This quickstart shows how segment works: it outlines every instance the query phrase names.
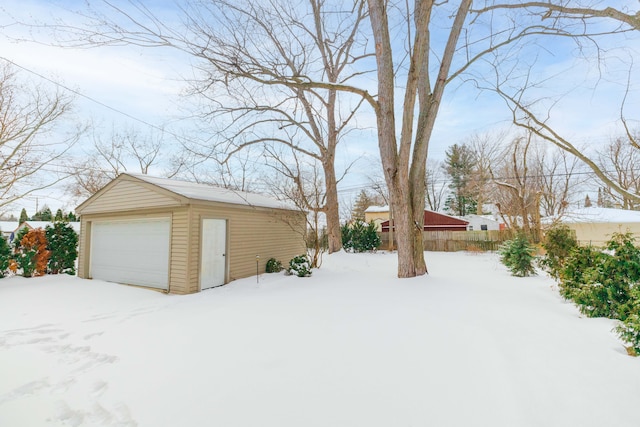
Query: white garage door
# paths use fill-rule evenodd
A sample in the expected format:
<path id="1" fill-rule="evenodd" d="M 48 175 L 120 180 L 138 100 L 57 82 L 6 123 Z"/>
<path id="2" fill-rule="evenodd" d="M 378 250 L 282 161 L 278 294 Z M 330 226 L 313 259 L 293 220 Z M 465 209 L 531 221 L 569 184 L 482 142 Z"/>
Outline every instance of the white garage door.
<path id="1" fill-rule="evenodd" d="M 101 221 L 92 223 L 91 242 L 91 278 L 107 281 L 151 287 L 163 289 L 168 289 L 169 274 L 170 218 L 153 219 L 118 221 Z"/>

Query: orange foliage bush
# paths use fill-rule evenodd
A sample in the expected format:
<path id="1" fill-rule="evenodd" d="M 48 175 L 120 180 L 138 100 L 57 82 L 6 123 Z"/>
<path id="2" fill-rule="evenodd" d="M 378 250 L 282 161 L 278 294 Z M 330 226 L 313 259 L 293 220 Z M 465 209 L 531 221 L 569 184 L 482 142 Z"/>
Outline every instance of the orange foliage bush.
<path id="1" fill-rule="evenodd" d="M 16 273 L 18 268 L 19 268 L 18 264 L 15 259 L 11 259 L 10 261 L 9 259 L 9 269 L 12 273 Z"/>
<path id="2" fill-rule="evenodd" d="M 19 266 L 23 269 L 23 275 L 26 277 L 46 275 L 48 261 L 50 257 L 50 252 L 47 248 L 47 241 L 44 229 L 32 229 L 24 236 L 20 242 L 20 247 L 17 261 Z"/>

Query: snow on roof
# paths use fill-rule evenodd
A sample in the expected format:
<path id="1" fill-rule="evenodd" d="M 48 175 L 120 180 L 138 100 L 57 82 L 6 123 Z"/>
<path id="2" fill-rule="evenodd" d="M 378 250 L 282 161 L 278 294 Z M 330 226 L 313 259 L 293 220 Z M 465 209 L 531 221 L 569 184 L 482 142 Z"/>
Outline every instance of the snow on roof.
<path id="1" fill-rule="evenodd" d="M 635 211 L 609 208 L 593 207 L 583 208 L 569 210 L 561 217 L 561 222 L 568 223 L 640 223 L 640 211 Z"/>
<path id="2" fill-rule="evenodd" d="M 380 213 L 389 212 L 389 206 L 369 206 L 366 210 L 365 208 L 365 212 L 374 213 Z"/>
<path id="3" fill-rule="evenodd" d="M 18 221 L 0 221 L 0 231 L 7 233 L 13 232 L 18 226 L 19 225 Z"/>
<path id="4" fill-rule="evenodd" d="M 154 177 L 149 175 L 127 172 L 125 174 L 152 184 L 188 198 L 192 199 L 243 205 L 292 210 L 299 210 L 291 204 L 266 196 L 259 194 L 240 191 L 223 188 L 210 185 L 172 179 Z"/>

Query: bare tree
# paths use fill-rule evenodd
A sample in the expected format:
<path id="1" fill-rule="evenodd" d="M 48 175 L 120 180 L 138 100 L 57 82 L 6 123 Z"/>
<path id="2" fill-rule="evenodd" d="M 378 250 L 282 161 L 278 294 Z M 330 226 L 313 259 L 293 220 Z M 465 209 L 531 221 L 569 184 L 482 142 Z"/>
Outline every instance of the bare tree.
<path id="1" fill-rule="evenodd" d="M 426 207 L 433 211 L 439 211 L 444 208 L 444 206 L 446 199 L 448 184 L 445 174 L 445 167 L 443 162 L 429 159 L 427 162 L 425 181 L 426 195 Z"/>
<path id="2" fill-rule="evenodd" d="M 430 52 L 435 49 L 430 44 L 430 31 L 432 13 L 436 3 L 416 0 L 414 10 L 404 9 L 404 15 L 407 31 L 404 49 L 399 49 L 408 59 L 407 69 L 403 76 L 405 90 L 402 110 L 399 142 L 396 136 L 396 108 L 394 95 L 398 77 L 391 39 L 387 3 L 383 0 L 368 0 L 370 19 L 376 50 L 378 85 L 378 96 L 374 105 L 378 128 L 378 140 L 385 179 L 389 188 L 394 223 L 397 230 L 396 237 L 398 248 L 398 277 L 411 277 L 428 272 L 424 258 L 422 234 L 423 226 L 423 212 L 425 204 L 425 186 L 426 164 L 429 143 L 446 84 L 451 77 L 450 72 L 455 51 L 472 2 L 468 0 L 463 0 L 454 12 L 447 41 L 439 55 L 433 55 L 441 59 L 432 87 L 430 72 Z"/>
<path id="3" fill-rule="evenodd" d="M 496 187 L 493 193 L 493 199 L 499 209 L 499 213 L 511 228 L 521 230 L 536 239 L 540 238 L 541 217 L 561 218 L 570 203 L 578 200 L 578 191 L 585 179 L 579 172 L 580 160 L 555 147 L 548 147 L 535 137 L 535 133 L 529 133 L 524 136 L 515 138 L 503 151 L 499 161 L 495 162 L 491 170 L 493 183 Z"/>
<path id="4" fill-rule="evenodd" d="M 262 162 L 265 157 L 263 147 L 248 147 L 230 158 L 226 158 L 222 155 L 218 156 L 208 152 L 200 150 L 192 144 L 183 144 L 182 152 L 174 156 L 171 160 L 172 165 L 171 170 L 175 171 L 177 175 L 194 182 L 205 183 L 239 191 L 247 191 L 258 192 L 266 190 L 259 186 L 262 179 Z"/>
<path id="5" fill-rule="evenodd" d="M 227 158 L 255 144 L 281 144 L 311 158 L 322 166 L 324 187 L 324 205 L 313 209 L 322 209 L 326 217 L 330 253 L 342 248 L 335 163 L 337 146 L 343 137 L 354 130 L 352 122 L 363 101 L 362 96 L 352 99 L 335 87 L 354 78 L 363 71 L 353 69 L 354 63 L 367 55 L 358 37 L 361 24 L 367 17 L 364 1 L 356 1 L 350 9 L 317 0 L 309 0 L 303 3 L 277 2 L 266 5 L 254 2 L 241 2 L 217 0 L 209 10 L 206 20 L 194 18 L 188 26 L 203 38 L 215 37 L 215 43 L 196 47 L 208 65 L 202 87 L 209 89 L 213 83 L 224 83 L 227 100 L 224 105 L 218 104 L 211 113 L 217 117 L 232 118 L 231 124 L 223 132 L 226 145 L 223 150 Z M 310 81 L 326 81 L 327 87 L 309 86 Z M 199 89 L 199 93 L 216 97 L 218 93 Z M 216 17 L 214 23 L 209 23 L 211 17 Z M 220 24 L 229 31 L 221 31 Z"/>
<path id="6" fill-rule="evenodd" d="M 474 165 L 473 178 L 471 182 L 472 189 L 472 193 L 476 195 L 477 201 L 477 206 L 476 215 L 483 215 L 483 204 L 492 202 L 493 196 L 492 192 L 493 186 L 491 180 L 491 169 L 495 167 L 502 158 L 504 148 L 505 132 L 497 132 L 495 133 L 475 134 L 470 137 L 466 143 L 472 152 L 474 160 Z"/>
<path id="7" fill-rule="evenodd" d="M 5 64 L 0 67 L 0 209 L 28 195 L 54 185 L 68 177 L 64 170 L 62 159 L 77 141 L 84 130 L 77 127 L 71 127 L 65 122 L 71 113 L 72 99 L 57 90 L 49 90 L 39 84 L 22 79 L 10 64 Z"/>
<path id="8" fill-rule="evenodd" d="M 192 81 L 192 92 L 210 101 L 204 106 L 203 117 L 212 122 L 223 122 L 223 127 L 217 131 L 216 149 L 206 146 L 197 154 L 213 156 L 222 164 L 249 146 L 278 143 L 313 159 L 322 165 L 326 204 L 324 208 L 327 220 L 330 253 L 341 249 L 340 226 L 335 164 L 337 146 L 345 135 L 356 130 L 354 118 L 368 93 L 351 87 L 346 83 L 364 74 L 363 69 L 355 69 L 354 64 L 367 56 L 367 39 L 360 36 L 360 27 L 367 17 L 367 10 L 364 0 L 358 0 L 346 8 L 341 4 L 315 0 L 293 3 L 286 1 L 257 2 L 244 0 L 187 1 L 181 8 L 184 25 L 178 26 L 160 19 L 140 1 L 131 0 L 123 6 L 105 0 L 101 5 L 107 9 L 104 14 L 95 9 L 85 14 L 91 23 L 83 28 L 61 25 L 55 26 L 66 45 L 94 46 L 128 44 L 177 48 L 195 58 L 199 74 Z"/>
<path id="9" fill-rule="evenodd" d="M 603 9 L 598 9 L 591 6 L 572 5 L 568 3 L 558 2 L 541 2 L 532 1 L 515 4 L 503 3 L 487 4 L 484 8 L 471 10 L 474 13 L 481 14 L 497 10 L 516 10 L 527 9 L 541 20 L 558 21 L 563 20 L 576 22 L 578 26 L 585 27 L 589 20 L 601 20 L 602 18 L 611 19 L 621 24 L 620 30 L 628 31 L 625 28 L 640 30 L 640 13 L 630 13 L 614 7 L 607 7 Z"/>
<path id="10" fill-rule="evenodd" d="M 511 228 L 522 231 L 538 242 L 540 227 L 540 212 L 539 208 L 540 190 L 537 179 L 538 172 L 530 169 L 533 148 L 533 136 L 530 134 L 525 137 L 519 137 L 513 140 L 504 151 L 503 161 L 498 167 L 496 171 L 491 171 L 493 180 L 498 189 L 496 196 L 496 204 L 503 219 Z"/>
<path id="11" fill-rule="evenodd" d="M 620 111 L 620 122 L 631 146 L 639 147 L 635 145 L 628 118 L 625 114 L 625 105 L 630 94 L 631 77 L 636 74 L 634 59 L 638 52 L 631 49 L 633 42 L 628 40 L 638 37 L 640 29 L 640 10 L 632 11 L 630 6 L 620 9 L 614 7 L 596 8 L 591 3 L 541 2 L 526 2 L 515 4 L 495 2 L 473 10 L 474 15 L 495 17 L 498 12 L 503 13 L 502 17 L 518 24 L 516 17 L 525 9 L 530 18 L 540 23 L 538 33 L 544 35 L 554 34 L 563 38 L 572 40 L 575 44 L 577 54 L 586 63 L 597 66 L 602 79 L 606 69 L 616 63 L 621 63 L 627 67 L 628 76 L 627 89 L 621 96 Z M 598 156 L 583 150 L 574 138 L 568 137 L 558 130 L 558 124 L 553 122 L 554 108 L 572 89 L 568 88 L 554 99 L 541 97 L 531 91 L 545 86 L 545 81 L 534 81 L 531 70 L 518 74 L 519 80 L 511 80 L 498 69 L 505 65 L 496 57 L 493 67 L 495 80 L 486 88 L 494 91 L 504 99 L 511 110 L 513 123 L 527 132 L 533 132 L 541 139 L 557 146 L 584 162 L 605 185 L 609 190 L 618 194 L 618 198 L 640 203 L 640 195 L 635 194 L 618 181 L 618 176 L 607 173 L 599 164 Z M 612 54 L 609 48 L 599 45 L 603 40 L 616 36 L 621 36 L 615 41 L 617 50 Z M 625 65 L 624 56 L 629 58 Z M 545 77 L 546 81 L 554 79 Z"/>
<path id="12" fill-rule="evenodd" d="M 366 174 L 367 184 L 368 188 L 374 196 L 380 206 L 390 206 L 388 188 L 385 181 L 380 163 L 377 158 L 375 161 L 370 159 L 367 169 L 368 173 Z"/>
<path id="13" fill-rule="evenodd" d="M 613 203 L 620 205 L 623 209 L 636 210 L 640 209 L 640 201 L 636 198 L 630 197 L 630 193 L 637 196 L 640 195 L 640 150 L 638 147 L 639 138 L 629 134 L 628 138 L 617 138 L 611 141 L 604 152 L 599 153 L 598 166 L 603 172 L 607 176 L 625 190 L 625 194 L 613 191 L 609 188 L 605 188 L 605 191 Z"/>
<path id="14" fill-rule="evenodd" d="M 122 130 L 112 129 L 111 134 L 106 141 L 94 130 L 92 148 L 86 152 L 84 156 L 73 165 L 68 168 L 72 176 L 72 180 L 67 186 L 67 192 L 77 199 L 84 199 L 94 194 L 122 172 L 131 171 L 147 174 L 150 168 L 158 163 L 161 149 L 163 145 L 163 134 L 158 135 L 150 134 L 144 135 L 134 128 Z"/>
<path id="15" fill-rule="evenodd" d="M 268 183 L 270 191 L 274 197 L 291 202 L 299 209 L 306 213 L 307 226 L 304 238 L 308 249 L 312 266 L 317 268 L 321 266 L 323 253 L 327 249 L 328 241 L 325 241 L 326 231 L 326 225 L 324 219 L 324 207 L 326 203 L 326 196 L 322 170 L 316 162 L 305 162 L 296 150 L 291 150 L 291 156 L 287 156 L 281 151 L 270 153 L 274 161 L 269 164 L 278 173 L 265 177 L 264 181 Z"/>
<path id="16" fill-rule="evenodd" d="M 540 193 L 540 214 L 544 217 L 551 217 L 560 218 L 571 204 L 580 202 L 580 190 L 588 180 L 589 176 L 583 173 L 582 162 L 576 157 L 557 147 L 538 143 L 535 148 L 535 156 L 533 160 Z"/>
<path id="17" fill-rule="evenodd" d="M 377 95 L 370 95 L 366 82 L 354 78 L 331 81 L 325 71 L 313 75 L 292 59 L 308 58 L 308 51 L 301 48 L 302 32 L 291 39 L 286 31 L 271 21 L 248 20 L 249 25 L 238 27 L 231 15 L 242 13 L 279 18 L 267 9 L 280 6 L 287 15 L 292 8 L 271 2 L 266 9 L 253 3 L 217 2 L 207 3 L 226 7 L 216 9 L 217 15 L 198 15 L 202 10 L 184 7 L 190 28 L 203 31 L 192 31 L 172 28 L 154 17 L 144 5 L 134 1 L 134 10 L 127 12 L 109 3 L 110 7 L 136 26 L 134 32 L 112 24 L 107 32 L 101 26 L 87 37 L 86 29 L 82 30 L 83 39 L 90 43 L 134 43 L 157 46 L 176 46 L 205 61 L 222 76 L 224 82 L 247 78 L 266 88 L 280 87 L 289 90 L 344 92 L 355 95 L 357 106 L 363 100 L 371 106 L 376 116 L 379 150 L 397 232 L 399 277 L 409 277 L 423 274 L 427 272 L 422 243 L 422 221 L 425 202 L 425 170 L 430 141 L 445 89 L 453 80 L 475 82 L 487 80 L 490 62 L 502 65 L 496 68 L 499 87 L 510 105 L 519 98 L 502 84 L 520 73 L 519 65 L 527 65 L 527 60 L 546 48 L 533 43 L 525 50 L 519 42 L 539 37 L 579 37 L 590 40 L 600 36 L 600 29 L 591 30 L 584 24 L 603 15 L 620 24 L 608 32 L 618 32 L 636 28 L 634 15 L 611 9 L 602 10 L 571 8 L 560 2 L 501 3 L 485 2 L 478 10 L 471 10 L 472 0 L 439 3 L 420 0 L 412 2 L 389 2 L 385 0 L 367 0 L 376 56 Z M 546 122 L 527 114 L 527 102 L 514 107 L 522 124 L 527 120 L 541 136 L 557 140 L 557 133 L 550 136 L 542 131 Z M 395 96 L 397 89 L 402 91 L 402 111 L 397 111 Z M 330 38 L 323 38 L 325 45 L 331 45 Z M 476 75 L 469 74 L 476 66 Z M 237 50 L 238 45 L 249 50 Z"/>

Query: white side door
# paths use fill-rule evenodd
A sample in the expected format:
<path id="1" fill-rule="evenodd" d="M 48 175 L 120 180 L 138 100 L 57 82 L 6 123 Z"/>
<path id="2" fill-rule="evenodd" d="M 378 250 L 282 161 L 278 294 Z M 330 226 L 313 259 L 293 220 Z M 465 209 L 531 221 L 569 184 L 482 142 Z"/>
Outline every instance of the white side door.
<path id="1" fill-rule="evenodd" d="M 218 219 L 202 219 L 202 226 L 200 280 L 200 289 L 202 290 L 222 285 L 225 283 L 226 271 L 226 220 Z"/>

